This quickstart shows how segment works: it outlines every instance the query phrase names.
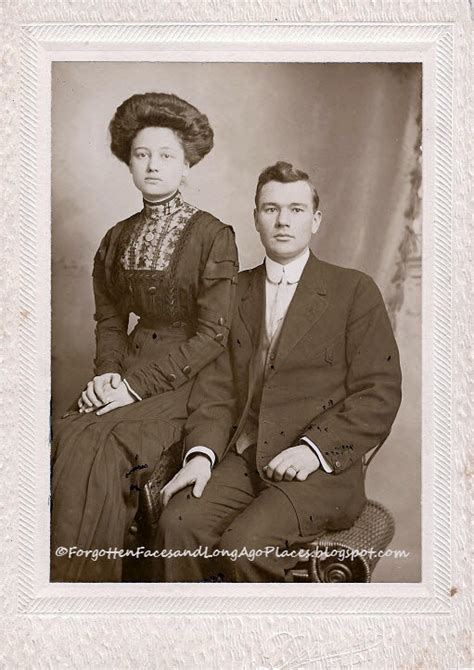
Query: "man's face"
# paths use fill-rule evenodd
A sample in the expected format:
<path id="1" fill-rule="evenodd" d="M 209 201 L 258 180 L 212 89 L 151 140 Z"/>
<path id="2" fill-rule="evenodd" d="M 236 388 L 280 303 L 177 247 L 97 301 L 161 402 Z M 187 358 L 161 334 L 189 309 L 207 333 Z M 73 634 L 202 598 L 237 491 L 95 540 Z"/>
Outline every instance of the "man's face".
<path id="1" fill-rule="evenodd" d="M 304 180 L 287 183 L 283 183 L 276 181 L 270 181 L 262 187 L 258 200 L 258 207 L 254 211 L 255 225 L 268 256 L 273 260 L 282 264 L 286 264 L 300 256 L 308 246 L 312 235 L 317 232 L 321 219 L 321 212 L 313 210 L 313 199 L 311 189 L 308 183 Z"/>

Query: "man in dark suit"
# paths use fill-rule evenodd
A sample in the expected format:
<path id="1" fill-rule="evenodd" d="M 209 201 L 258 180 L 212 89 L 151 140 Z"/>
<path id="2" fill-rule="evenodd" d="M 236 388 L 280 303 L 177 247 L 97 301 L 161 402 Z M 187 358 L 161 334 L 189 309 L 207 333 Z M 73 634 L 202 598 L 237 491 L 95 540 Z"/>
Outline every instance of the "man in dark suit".
<path id="1" fill-rule="evenodd" d="M 201 373 L 193 389 L 185 431 L 184 466 L 161 492 L 163 511 L 159 524 L 157 546 L 178 553 L 159 560 L 159 579 L 166 581 L 198 581 L 211 578 L 217 568 L 225 581 L 282 581 L 299 559 L 291 549 L 312 540 L 325 529 L 349 528 L 365 506 L 363 456 L 387 437 L 401 401 L 401 378 L 397 346 L 380 292 L 371 278 L 356 270 L 342 268 L 317 259 L 308 248 L 311 236 L 317 231 L 321 218 L 317 192 L 305 173 L 282 161 L 261 172 L 256 193 L 255 222 L 267 254 L 263 264 L 240 274 L 236 309 L 227 351 Z M 218 568 L 207 556 L 218 555 Z"/>

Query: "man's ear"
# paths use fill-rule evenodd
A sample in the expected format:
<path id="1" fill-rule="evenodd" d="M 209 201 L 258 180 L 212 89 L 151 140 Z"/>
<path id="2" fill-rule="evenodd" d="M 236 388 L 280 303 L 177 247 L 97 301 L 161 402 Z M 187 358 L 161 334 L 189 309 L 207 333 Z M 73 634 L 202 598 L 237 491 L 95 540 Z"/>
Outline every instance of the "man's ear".
<path id="1" fill-rule="evenodd" d="M 257 231 L 259 230 L 258 221 L 258 215 L 257 208 L 254 208 L 253 212 L 254 220 L 255 227 Z"/>
<path id="2" fill-rule="evenodd" d="M 322 214 L 320 210 L 316 210 L 313 215 L 312 232 L 312 234 L 316 234 L 320 226 L 322 218 Z"/>

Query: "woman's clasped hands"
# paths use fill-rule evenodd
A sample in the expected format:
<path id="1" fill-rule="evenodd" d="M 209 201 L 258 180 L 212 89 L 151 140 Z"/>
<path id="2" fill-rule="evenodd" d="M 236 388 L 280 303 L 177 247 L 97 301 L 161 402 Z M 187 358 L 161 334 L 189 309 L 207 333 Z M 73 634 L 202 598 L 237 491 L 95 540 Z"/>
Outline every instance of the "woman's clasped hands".
<path id="1" fill-rule="evenodd" d="M 96 376 L 89 382 L 79 398 L 78 405 L 80 413 L 88 413 L 97 410 L 96 414 L 99 415 L 105 414 L 117 408 L 133 403 L 137 400 L 130 392 L 121 377 L 119 373 L 106 373 Z"/>

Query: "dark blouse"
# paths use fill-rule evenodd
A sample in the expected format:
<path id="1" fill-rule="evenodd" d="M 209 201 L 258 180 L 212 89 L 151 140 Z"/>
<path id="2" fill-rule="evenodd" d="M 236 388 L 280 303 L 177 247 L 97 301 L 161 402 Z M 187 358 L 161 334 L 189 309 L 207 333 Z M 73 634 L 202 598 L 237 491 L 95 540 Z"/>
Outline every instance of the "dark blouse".
<path id="1" fill-rule="evenodd" d="M 155 205 L 146 202 L 142 211 L 117 224 L 106 233 L 95 256 L 93 273 L 96 310 L 96 348 L 95 373 L 116 372 L 126 376 L 128 384 L 142 399 L 178 388 L 217 356 L 226 347 L 237 282 L 238 259 L 233 230 L 208 213 L 197 209 L 184 202 L 179 192 L 166 201 Z M 127 332 L 130 311 L 140 316 L 139 327 L 153 328 L 162 343 L 155 358 L 129 368 L 126 363 L 130 352 L 130 337 Z"/>

